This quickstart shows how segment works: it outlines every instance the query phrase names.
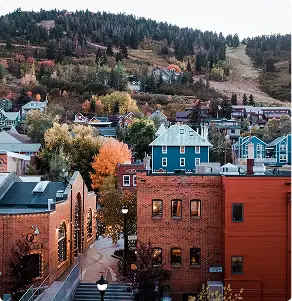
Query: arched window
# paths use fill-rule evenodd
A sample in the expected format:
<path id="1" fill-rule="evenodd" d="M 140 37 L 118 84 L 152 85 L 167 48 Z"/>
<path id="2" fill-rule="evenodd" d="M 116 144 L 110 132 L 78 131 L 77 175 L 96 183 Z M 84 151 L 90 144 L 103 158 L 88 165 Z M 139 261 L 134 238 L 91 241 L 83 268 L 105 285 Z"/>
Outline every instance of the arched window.
<path id="1" fill-rule="evenodd" d="M 64 221 L 60 226 L 58 232 L 58 262 L 59 264 L 67 260 L 67 239 L 66 226 Z"/>
<path id="2" fill-rule="evenodd" d="M 92 228 L 92 210 L 93 209 L 89 208 L 87 216 L 87 237 L 88 239 L 92 237 L 92 231 L 93 233 Z"/>

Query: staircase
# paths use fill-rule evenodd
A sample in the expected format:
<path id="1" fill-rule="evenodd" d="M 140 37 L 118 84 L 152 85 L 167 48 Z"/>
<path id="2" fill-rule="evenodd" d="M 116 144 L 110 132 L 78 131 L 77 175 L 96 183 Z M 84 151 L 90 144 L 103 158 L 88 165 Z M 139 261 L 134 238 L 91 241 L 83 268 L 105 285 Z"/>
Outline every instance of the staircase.
<path id="1" fill-rule="evenodd" d="M 104 300 L 107 301 L 113 300 L 118 301 L 128 301 L 132 300 L 132 293 L 127 291 L 127 285 L 118 283 L 109 283 L 108 286 L 104 296 Z M 80 283 L 77 289 L 75 294 L 74 301 L 96 301 L 101 300 L 100 294 L 95 283 Z"/>

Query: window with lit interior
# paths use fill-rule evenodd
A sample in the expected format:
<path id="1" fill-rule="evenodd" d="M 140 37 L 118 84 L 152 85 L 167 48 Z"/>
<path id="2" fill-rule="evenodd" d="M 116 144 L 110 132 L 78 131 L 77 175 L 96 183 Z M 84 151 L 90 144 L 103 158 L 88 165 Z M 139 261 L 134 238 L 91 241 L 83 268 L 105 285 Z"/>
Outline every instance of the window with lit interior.
<path id="1" fill-rule="evenodd" d="M 162 266 L 162 249 L 160 248 L 153 248 L 152 251 L 152 265 L 155 266 Z"/>
<path id="2" fill-rule="evenodd" d="M 201 216 L 201 200 L 191 200 L 190 203 L 190 214 L 191 218 L 200 218 Z"/>
<path id="3" fill-rule="evenodd" d="M 162 200 L 156 199 L 154 200 L 152 200 L 152 217 L 162 217 Z"/>
<path id="4" fill-rule="evenodd" d="M 64 222 L 60 225 L 60 226 L 58 230 L 58 262 L 59 264 L 66 261 L 67 259 L 67 253 L 66 232 L 66 226 Z"/>
<path id="5" fill-rule="evenodd" d="M 200 266 L 201 262 L 201 249 L 199 248 L 190 248 L 190 266 Z"/>
<path id="6" fill-rule="evenodd" d="M 171 251 L 171 265 L 174 266 L 180 266 L 182 261 L 181 258 L 181 248 L 172 248 Z"/>
<path id="7" fill-rule="evenodd" d="M 87 214 L 87 239 L 90 239 L 91 238 L 93 234 L 92 227 L 92 210 L 90 207 Z"/>
<path id="8" fill-rule="evenodd" d="M 182 215 L 182 201 L 180 200 L 172 200 L 171 203 L 171 217 L 181 217 Z"/>

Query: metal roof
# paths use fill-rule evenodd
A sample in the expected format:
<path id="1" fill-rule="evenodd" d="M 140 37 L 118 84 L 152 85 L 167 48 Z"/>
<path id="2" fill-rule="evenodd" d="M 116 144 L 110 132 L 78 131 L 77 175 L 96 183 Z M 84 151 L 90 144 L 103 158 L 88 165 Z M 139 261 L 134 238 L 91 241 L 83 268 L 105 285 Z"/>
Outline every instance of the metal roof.
<path id="1" fill-rule="evenodd" d="M 172 125 L 161 135 L 157 138 L 151 143 L 150 142 L 150 146 L 184 146 L 212 146 L 212 144 L 206 139 L 205 139 L 199 134 L 190 127 L 187 125 Z"/>
<path id="2" fill-rule="evenodd" d="M 2 111 L 3 115 L 4 115 L 8 118 L 6 119 L 9 120 L 13 121 L 17 119 L 18 116 L 19 118 L 19 112 L 6 112 Z"/>
<path id="3" fill-rule="evenodd" d="M 30 110 L 37 109 L 46 108 L 47 106 L 47 104 L 44 100 L 44 102 L 36 101 L 31 101 L 26 104 L 22 106 L 22 109 Z"/>
<path id="4" fill-rule="evenodd" d="M 267 145 L 269 147 L 270 146 L 274 146 L 284 139 L 286 138 L 286 136 L 283 136 L 279 137 L 274 140 Z"/>
<path id="5" fill-rule="evenodd" d="M 168 118 L 159 110 L 157 110 L 151 114 L 148 118 L 148 119 L 152 119 L 151 120 L 155 118 L 161 119 L 159 118 L 163 117 L 161 118 L 166 119 Z"/>
<path id="6" fill-rule="evenodd" d="M 162 134 L 167 130 L 163 123 L 162 122 L 159 128 L 156 132 L 155 135 L 161 135 Z"/>
<path id="7" fill-rule="evenodd" d="M 37 152 L 41 148 L 41 144 L 32 144 L 14 143 L 0 143 L 0 149 L 3 150 L 14 152 Z"/>

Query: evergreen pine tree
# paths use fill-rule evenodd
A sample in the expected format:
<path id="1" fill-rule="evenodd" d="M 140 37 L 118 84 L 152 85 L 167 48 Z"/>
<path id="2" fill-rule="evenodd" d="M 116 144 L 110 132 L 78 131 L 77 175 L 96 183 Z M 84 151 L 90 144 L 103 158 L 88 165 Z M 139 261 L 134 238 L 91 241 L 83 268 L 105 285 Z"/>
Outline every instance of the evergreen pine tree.
<path id="1" fill-rule="evenodd" d="M 156 91 L 156 84 L 155 79 L 153 74 L 151 74 L 151 75 L 148 79 L 148 91 L 152 93 L 155 93 Z"/>
<path id="2" fill-rule="evenodd" d="M 113 56 L 113 49 L 111 43 L 108 43 L 106 51 L 106 55 L 109 56 Z"/>
<path id="3" fill-rule="evenodd" d="M 254 106 L 255 106 L 254 98 L 252 94 L 251 94 L 249 98 L 249 105 Z"/>
<path id="4" fill-rule="evenodd" d="M 266 72 L 273 72 L 275 71 L 274 60 L 270 58 L 269 58 L 266 63 Z"/>
<path id="5" fill-rule="evenodd" d="M 162 73 L 160 73 L 159 76 L 158 82 L 157 86 L 159 87 L 164 83 L 162 75 Z"/>
<path id="6" fill-rule="evenodd" d="M 190 62 L 188 60 L 187 69 L 186 67 L 187 72 L 192 72 L 192 70 Z"/>
<path id="7" fill-rule="evenodd" d="M 231 104 L 233 105 L 237 105 L 237 97 L 236 93 L 233 93 L 231 99 Z"/>
<path id="8" fill-rule="evenodd" d="M 98 48 L 96 52 L 96 57 L 95 61 L 96 63 L 100 62 L 101 59 L 103 55 L 103 53 L 101 49 L 102 48 Z"/>
<path id="9" fill-rule="evenodd" d="M 242 103 L 243 105 L 247 105 L 248 104 L 248 100 L 246 94 L 243 95 Z"/>
<path id="10" fill-rule="evenodd" d="M 123 58 L 123 56 L 121 52 L 117 52 L 116 55 L 115 60 L 116 58 L 116 62 L 121 62 Z"/>
<path id="11" fill-rule="evenodd" d="M 128 51 L 125 45 L 123 44 L 121 47 L 121 52 L 124 58 L 127 59 L 128 57 Z"/>
<path id="12" fill-rule="evenodd" d="M 189 121 L 192 126 L 196 126 L 200 124 L 201 122 L 201 104 L 200 100 L 197 100 L 195 105 L 190 114 L 188 117 L 189 117 Z"/>
<path id="13" fill-rule="evenodd" d="M 108 64 L 108 58 L 106 54 L 103 54 L 102 59 L 101 57 L 100 65 L 103 66 Z"/>
<path id="14" fill-rule="evenodd" d="M 225 118 L 229 119 L 231 118 L 232 108 L 232 107 L 231 103 L 227 97 L 224 97 L 221 103 L 221 108 L 219 112 L 219 114 L 221 118 Z"/>

